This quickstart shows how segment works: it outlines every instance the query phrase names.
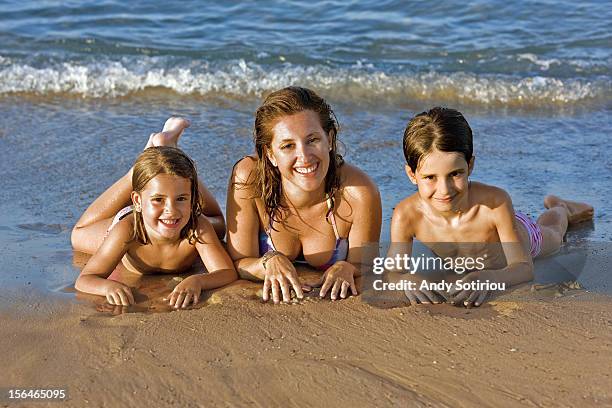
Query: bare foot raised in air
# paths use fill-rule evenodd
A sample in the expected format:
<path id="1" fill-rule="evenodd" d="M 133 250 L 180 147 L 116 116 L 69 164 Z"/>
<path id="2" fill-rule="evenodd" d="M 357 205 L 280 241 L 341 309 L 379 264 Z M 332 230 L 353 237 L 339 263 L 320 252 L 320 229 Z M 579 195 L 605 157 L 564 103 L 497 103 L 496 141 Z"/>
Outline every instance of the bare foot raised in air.
<path id="1" fill-rule="evenodd" d="M 152 133 L 146 146 L 145 149 L 150 147 L 159 146 L 164 146 L 177 147 L 178 141 L 184 130 L 190 126 L 191 122 L 187 119 L 179 117 L 170 117 L 165 123 L 161 132 L 157 133 Z"/>
<path id="2" fill-rule="evenodd" d="M 594 213 L 594 209 L 590 204 L 561 199 L 560 197 L 552 195 L 545 196 L 544 203 L 545 207 L 549 209 L 554 207 L 561 206 L 566 208 L 568 212 L 568 220 L 570 224 L 574 224 L 587 221 L 593 218 Z"/>

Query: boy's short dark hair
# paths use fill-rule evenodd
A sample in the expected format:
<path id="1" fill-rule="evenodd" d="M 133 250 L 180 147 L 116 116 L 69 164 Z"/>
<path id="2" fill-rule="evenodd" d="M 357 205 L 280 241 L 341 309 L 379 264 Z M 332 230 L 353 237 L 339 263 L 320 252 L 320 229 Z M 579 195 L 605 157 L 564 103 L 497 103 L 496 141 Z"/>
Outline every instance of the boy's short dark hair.
<path id="1" fill-rule="evenodd" d="M 403 138 L 403 147 L 404 155 L 408 165 L 412 171 L 416 172 L 421 158 L 435 149 L 444 152 L 457 152 L 463 154 L 468 164 L 473 156 L 472 130 L 463 115 L 458 110 L 447 108 L 435 107 L 412 118 L 406 127 Z"/>

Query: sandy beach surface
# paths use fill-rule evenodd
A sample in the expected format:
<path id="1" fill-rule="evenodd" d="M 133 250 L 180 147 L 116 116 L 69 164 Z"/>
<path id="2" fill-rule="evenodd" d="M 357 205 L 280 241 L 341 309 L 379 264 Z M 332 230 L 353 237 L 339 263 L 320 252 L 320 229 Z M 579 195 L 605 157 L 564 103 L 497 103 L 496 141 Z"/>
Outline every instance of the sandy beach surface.
<path id="1" fill-rule="evenodd" d="M 35 406 L 369 406 L 603 406 L 612 406 L 612 312 L 610 296 L 556 286 L 538 290 L 527 284 L 497 297 L 476 310 L 444 305 L 390 307 L 391 304 L 368 305 L 361 296 L 334 302 L 319 299 L 315 292 L 297 304 L 269 305 L 259 301 L 260 285 L 242 280 L 207 295 L 197 309 L 167 312 L 162 299 L 178 281 L 175 276 L 155 276 L 132 281 L 139 303 L 124 311 L 115 310 L 98 298 L 67 293 L 5 292 L 0 315 L 2 362 L 1 386 L 4 392 L 9 388 L 66 389 L 69 399 L 61 402 L 38 402 Z M 31 406 L 33 402 L 8 400 L 5 394 L 1 407 Z"/>

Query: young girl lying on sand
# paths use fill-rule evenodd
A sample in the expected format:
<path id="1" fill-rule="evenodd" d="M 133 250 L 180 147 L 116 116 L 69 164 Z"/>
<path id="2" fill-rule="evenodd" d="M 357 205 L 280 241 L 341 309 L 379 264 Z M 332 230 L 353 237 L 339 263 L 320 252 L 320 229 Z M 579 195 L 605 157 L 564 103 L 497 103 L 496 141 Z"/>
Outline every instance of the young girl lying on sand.
<path id="1" fill-rule="evenodd" d="M 533 259 L 539 256 L 547 256 L 559 250 L 568 225 L 593 218 L 593 208 L 587 204 L 569 201 L 550 195 L 544 199 L 545 210 L 535 222 L 525 215 L 514 211 L 510 195 L 500 188 L 468 180 L 474 165 L 471 128 L 461 113 L 455 110 L 436 107 L 413 117 L 404 132 L 403 147 L 407 163 L 406 172 L 411 182 L 418 187 L 418 192 L 400 202 L 393 212 L 391 231 L 391 247 L 387 258 L 411 253 L 413 238 L 421 241 L 440 257 L 466 257 L 486 259 L 486 267 L 459 276 L 456 271 L 444 277 L 450 280 L 460 278 L 461 283 L 480 282 L 502 283 L 509 286 L 533 280 Z M 485 289 L 462 289 L 455 286 L 447 293 L 420 289 L 420 284 L 413 290 L 405 290 L 410 303 L 439 303 L 446 300 L 469 307 L 481 305 L 489 292 Z M 496 246 L 501 246 L 501 260 L 486 252 Z M 412 276 L 411 281 L 425 278 Z"/>
<path id="2" fill-rule="evenodd" d="M 134 272 L 143 273 L 161 272 L 172 273 L 189 269 L 200 256 L 209 273 L 189 276 L 176 286 L 169 299 L 169 304 L 176 308 L 184 308 L 198 303 L 201 291 L 226 285 L 237 278 L 233 263 L 220 242 L 213 225 L 203 213 L 204 202 L 195 167 L 191 159 L 175 146 L 180 135 L 189 122 L 176 118 L 166 121 L 165 132 L 152 135 L 143 153 L 138 157 L 131 172 L 132 187 L 131 198 L 133 205 L 119 210 L 123 204 L 122 200 L 113 198 L 121 195 L 120 188 L 115 184 L 89 207 L 74 228 L 72 236 L 73 247 L 77 250 L 94 253 L 83 269 L 75 284 L 77 290 L 88 293 L 105 296 L 109 304 L 126 306 L 135 303 L 132 291 L 128 286 L 108 278 L 115 268 L 122 267 Z"/>

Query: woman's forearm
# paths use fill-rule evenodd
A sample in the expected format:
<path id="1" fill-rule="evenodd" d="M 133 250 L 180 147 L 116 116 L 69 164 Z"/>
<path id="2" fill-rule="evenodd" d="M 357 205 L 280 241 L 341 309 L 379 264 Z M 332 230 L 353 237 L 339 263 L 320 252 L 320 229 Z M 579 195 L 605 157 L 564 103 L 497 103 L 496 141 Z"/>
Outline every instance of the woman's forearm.
<path id="1" fill-rule="evenodd" d="M 234 263 L 237 271 L 240 278 L 255 281 L 260 281 L 264 280 L 265 275 L 265 271 L 262 262 L 262 258 L 249 257 L 251 258 L 243 258 L 238 260 Z"/>

